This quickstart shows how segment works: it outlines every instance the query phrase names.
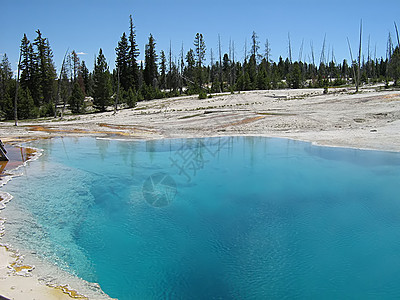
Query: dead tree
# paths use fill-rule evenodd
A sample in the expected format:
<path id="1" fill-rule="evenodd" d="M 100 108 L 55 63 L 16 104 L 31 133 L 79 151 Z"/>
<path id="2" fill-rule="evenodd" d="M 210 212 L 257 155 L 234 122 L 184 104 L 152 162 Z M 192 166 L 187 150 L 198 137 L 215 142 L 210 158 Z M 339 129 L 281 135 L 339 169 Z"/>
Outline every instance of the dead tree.
<path id="1" fill-rule="evenodd" d="M 360 22 L 360 37 L 359 44 L 358 61 L 357 77 L 356 86 L 356 92 L 360 91 L 359 90 L 360 80 L 361 58 L 362 39 L 362 19 Z"/>
<path id="2" fill-rule="evenodd" d="M 389 60 L 390 60 L 393 52 L 393 45 L 390 31 L 389 31 L 387 43 L 386 55 L 386 59 Z"/>
<path id="3" fill-rule="evenodd" d="M 218 33 L 218 41 L 219 57 L 219 82 L 220 84 L 219 88 L 221 94 L 223 90 L 223 86 L 222 69 L 222 61 L 221 44 L 220 36 Z"/>
<path id="4" fill-rule="evenodd" d="M 325 34 L 322 47 L 320 57 L 320 66 L 322 62 L 323 64 L 327 63 L 325 61 L 325 56 L 326 40 L 326 34 Z"/>
<path id="5" fill-rule="evenodd" d="M 300 62 L 302 61 L 303 53 L 304 39 L 303 37 L 301 45 L 299 52 L 299 56 L 298 61 Z"/>
<path id="6" fill-rule="evenodd" d="M 270 62 L 271 52 L 270 44 L 268 39 L 266 39 L 265 48 L 265 58 L 268 63 Z"/>
<path id="7" fill-rule="evenodd" d="M 233 40 L 232 43 L 232 66 L 231 70 L 232 76 L 232 83 L 233 85 L 236 81 L 236 71 L 235 54 L 235 45 Z"/>
<path id="8" fill-rule="evenodd" d="M 14 101 L 14 114 L 15 126 L 18 126 L 18 114 L 17 110 L 18 102 L 18 91 L 19 87 L 20 73 L 21 55 L 22 57 L 21 49 L 20 52 L 18 66 L 16 86 L 16 89 Z"/>
<path id="9" fill-rule="evenodd" d="M 352 53 L 351 47 L 348 37 L 347 38 L 347 39 L 349 50 L 352 63 L 353 77 L 355 81 L 356 82 L 357 82 L 355 68 L 355 66 Z"/>
<path id="10" fill-rule="evenodd" d="M 117 67 L 117 93 L 115 98 L 114 109 L 114 114 L 113 112 L 114 116 L 117 112 L 119 99 L 120 87 L 120 74 L 119 67 Z"/>
<path id="11" fill-rule="evenodd" d="M 398 44 L 399 49 L 400 47 L 400 41 L 399 34 L 396 22 L 394 22 L 396 33 Z"/>
<path id="12" fill-rule="evenodd" d="M 214 57 L 213 50 L 211 47 L 210 52 L 210 63 L 211 63 L 210 67 L 209 78 L 209 82 L 213 82 L 214 80 L 214 71 L 215 73 L 214 67 L 215 69 L 214 62 Z"/>
<path id="13" fill-rule="evenodd" d="M 288 50 L 289 58 L 289 62 L 292 63 L 292 53 L 291 44 L 290 33 L 288 33 Z"/>
<path id="14" fill-rule="evenodd" d="M 232 42 L 230 38 L 229 43 L 229 61 L 230 59 L 229 68 L 229 86 L 232 86 L 232 61 L 231 63 L 232 55 L 232 48 L 231 44 Z"/>
<path id="15" fill-rule="evenodd" d="M 57 116 L 57 108 L 60 98 L 60 92 L 61 94 L 60 88 L 61 90 L 62 75 L 64 70 L 65 64 L 65 60 L 69 50 L 68 48 L 64 56 L 61 69 L 60 71 L 59 80 L 58 78 L 57 95 L 56 100 L 54 106 L 54 118 L 58 117 Z"/>
<path id="16" fill-rule="evenodd" d="M 311 61 L 313 66 L 315 66 L 315 57 L 313 43 L 311 40 L 310 44 L 311 52 L 311 59 L 312 59 Z"/>

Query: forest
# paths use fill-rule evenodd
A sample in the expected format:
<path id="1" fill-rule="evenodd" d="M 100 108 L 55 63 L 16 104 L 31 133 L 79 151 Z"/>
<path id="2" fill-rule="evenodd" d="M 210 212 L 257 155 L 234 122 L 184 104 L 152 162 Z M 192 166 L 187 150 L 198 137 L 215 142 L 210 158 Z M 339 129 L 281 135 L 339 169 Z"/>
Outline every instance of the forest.
<path id="1" fill-rule="evenodd" d="M 211 93 L 216 93 L 255 90 L 313 88 L 323 88 L 326 93 L 329 87 L 341 86 L 355 84 L 358 92 L 359 85 L 370 83 L 384 82 L 388 88 L 390 82 L 394 81 L 394 86 L 398 86 L 400 75 L 400 45 L 396 23 L 397 46 L 395 46 L 389 33 L 386 58 L 372 57 L 368 48 L 368 55 L 361 55 L 361 39 L 362 25 L 360 25 L 360 44 L 357 55 L 353 57 L 350 43 L 348 43 L 351 61 L 336 62 L 334 55 L 327 54 L 325 47 L 325 39 L 320 55 L 316 55 L 313 49 L 308 63 L 301 59 L 293 60 L 289 37 L 289 53 L 285 59 L 280 56 L 278 61 L 272 61 L 268 39 L 262 51 L 257 33 L 252 33 L 247 51 L 247 44 L 243 61 L 235 61 L 235 43 L 230 41 L 228 53 L 222 53 L 220 39 L 217 54 L 211 49 L 208 54 L 204 36 L 200 33 L 195 34 L 192 48 L 184 53 L 183 46 L 177 58 L 173 58 L 172 49 L 157 51 L 155 39 L 151 33 L 145 46 L 144 62 L 138 62 L 139 48 L 136 42 L 136 31 L 131 14 L 128 31 L 122 34 L 115 49 L 116 58 L 114 70 L 110 70 L 101 48 L 95 60 L 93 71 L 89 72 L 85 62 L 80 60 L 76 52 L 67 50 L 59 72 L 56 71 L 52 50 L 48 39 L 38 29 L 36 38 L 31 42 L 25 33 L 21 40 L 17 77 L 13 75 L 11 65 L 6 54 L 0 60 L 0 120 L 32 119 L 42 117 L 61 117 L 66 113 L 78 114 L 96 111 L 102 112 L 111 108 L 133 108 L 140 101 L 169 97 L 198 94 L 200 98 L 211 97 Z M 206 53 L 210 58 L 210 63 L 206 65 Z"/>

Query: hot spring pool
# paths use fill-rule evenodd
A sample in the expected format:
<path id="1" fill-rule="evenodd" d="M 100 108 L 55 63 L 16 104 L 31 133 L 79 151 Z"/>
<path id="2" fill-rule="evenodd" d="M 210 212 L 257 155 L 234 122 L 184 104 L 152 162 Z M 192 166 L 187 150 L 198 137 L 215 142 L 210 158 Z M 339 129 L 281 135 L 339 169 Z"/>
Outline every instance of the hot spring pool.
<path id="1" fill-rule="evenodd" d="M 1 189 L 15 196 L 0 215 L 9 219 L 3 241 L 48 261 L 88 281 L 98 282 L 106 293 L 118 299 L 209 299 L 354 298 L 400 298 L 400 154 L 396 153 L 321 147 L 298 141 L 259 137 L 222 137 L 216 138 L 145 141 L 121 141 L 90 138 L 60 138 L 35 142 L 29 145 L 44 149 L 43 156 L 22 169 L 24 176 L 15 178 Z"/>

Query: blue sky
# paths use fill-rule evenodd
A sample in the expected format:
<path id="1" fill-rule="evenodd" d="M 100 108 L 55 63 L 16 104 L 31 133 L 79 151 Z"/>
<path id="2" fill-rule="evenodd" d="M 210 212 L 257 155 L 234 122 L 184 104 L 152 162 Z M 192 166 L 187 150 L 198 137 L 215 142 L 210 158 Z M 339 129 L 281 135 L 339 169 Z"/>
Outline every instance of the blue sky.
<path id="1" fill-rule="evenodd" d="M 369 36 L 372 56 L 376 49 L 378 57 L 385 56 L 387 39 L 390 30 L 394 42 L 396 42 L 394 26 L 394 20 L 400 27 L 400 0 L 372 1 L 368 0 L 360 1 L 344 0 L 328 1 L 317 0 L 303 1 L 288 0 L 280 1 L 213 1 L 209 0 L 197 1 L 166 0 L 144 1 L 112 0 L 71 0 L 67 1 L 47 0 L 0 0 L 2 27 L 0 31 L 0 54 L 6 53 L 15 70 L 17 64 L 20 41 L 25 32 L 32 42 L 36 36 L 35 30 L 40 29 L 44 37 L 48 38 L 54 53 L 54 60 L 57 67 L 61 65 L 64 53 L 68 48 L 84 54 L 79 56 L 92 69 L 95 56 L 101 47 L 112 68 L 115 60 L 115 48 L 123 32 L 129 31 L 129 15 L 132 14 L 137 33 L 137 42 L 143 59 L 144 48 L 150 33 L 155 37 L 157 53 L 161 50 L 168 51 L 171 42 L 174 56 L 178 57 L 182 42 L 185 53 L 192 47 L 196 31 L 204 34 L 207 50 L 207 59 L 210 59 L 210 48 L 216 55 L 219 33 L 223 52 L 228 52 L 230 38 L 235 44 L 235 58 L 242 60 L 244 56 L 244 46 L 246 38 L 249 50 L 252 31 L 255 31 L 259 37 L 262 53 L 266 38 L 270 41 L 272 58 L 277 61 L 280 55 L 285 58 L 288 56 L 288 34 L 290 34 L 293 60 L 298 60 L 301 45 L 303 40 L 303 60 L 308 61 L 311 55 L 310 44 L 313 44 L 316 59 L 318 62 L 324 38 L 326 34 L 326 48 L 331 53 L 333 48 L 336 61 L 349 60 L 349 55 L 346 37 L 349 38 L 355 54 L 358 43 L 359 20 L 363 18 L 363 52 L 366 56 Z"/>

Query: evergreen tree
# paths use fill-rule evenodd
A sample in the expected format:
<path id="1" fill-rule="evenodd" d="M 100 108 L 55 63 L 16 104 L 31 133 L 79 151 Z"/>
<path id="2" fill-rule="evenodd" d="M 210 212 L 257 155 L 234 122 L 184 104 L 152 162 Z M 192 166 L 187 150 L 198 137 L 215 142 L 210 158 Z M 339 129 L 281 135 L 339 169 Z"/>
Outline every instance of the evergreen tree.
<path id="1" fill-rule="evenodd" d="M 137 90 L 139 90 L 140 84 L 140 79 L 139 68 L 137 62 L 137 58 L 139 55 L 139 51 L 136 42 L 136 34 L 135 27 L 133 23 L 132 15 L 130 15 L 130 33 L 128 39 L 129 43 L 128 58 L 128 66 L 127 87 L 133 87 Z"/>
<path id="2" fill-rule="evenodd" d="M 40 103 L 44 103 L 47 104 L 53 102 L 55 88 L 55 84 L 56 74 L 54 64 L 52 59 L 53 55 L 52 51 L 50 47 L 48 39 L 42 37 L 40 30 L 36 30 L 37 36 L 33 43 L 37 50 L 36 59 L 37 57 L 38 75 L 39 85 L 41 88 Z"/>
<path id="3" fill-rule="evenodd" d="M 71 95 L 72 91 L 72 81 L 73 83 L 72 72 L 71 56 L 72 55 L 68 54 L 65 61 L 64 60 L 60 73 L 61 71 L 60 77 L 60 81 L 58 84 L 58 90 L 60 97 L 61 102 L 63 105 L 62 113 L 63 113 Z"/>
<path id="4" fill-rule="evenodd" d="M 74 49 L 71 54 L 72 69 L 73 75 L 73 81 L 76 81 L 78 77 L 80 68 L 80 61 L 78 56 L 75 51 Z"/>
<path id="5" fill-rule="evenodd" d="M 264 53 L 265 51 L 265 58 L 268 64 L 271 62 L 271 52 L 270 43 L 268 39 L 266 39 L 265 48 Z"/>
<path id="6" fill-rule="evenodd" d="M 120 41 L 118 43 L 118 47 L 114 50 L 116 50 L 116 66 L 118 70 L 119 68 L 120 83 L 121 87 L 125 90 L 129 90 L 131 82 L 129 82 L 130 77 L 129 72 L 129 47 L 125 32 L 124 32 L 121 37 Z"/>
<path id="7" fill-rule="evenodd" d="M 75 114 L 84 112 L 83 111 L 84 99 L 84 95 L 78 81 L 75 81 L 74 85 L 73 86 L 72 93 L 69 99 L 69 103 L 71 111 Z"/>
<path id="8" fill-rule="evenodd" d="M 396 86 L 400 83 L 398 81 L 400 78 L 400 48 L 398 45 L 393 52 L 388 65 L 388 70 L 389 76 L 391 76 L 394 81 L 394 85 Z"/>
<path id="9" fill-rule="evenodd" d="M 168 87 L 174 91 L 175 92 L 177 91 L 179 84 L 179 71 L 177 65 L 173 61 L 170 65 L 170 69 L 167 75 L 167 81 Z"/>
<path id="10" fill-rule="evenodd" d="M 31 71 L 32 73 L 31 66 L 31 59 L 33 50 L 34 49 L 30 47 L 30 42 L 27 37 L 25 33 L 22 39 L 20 47 L 21 57 L 20 69 L 21 71 L 20 83 L 22 88 L 29 88 L 29 82 L 32 76 Z"/>
<path id="11" fill-rule="evenodd" d="M 4 54 L 2 59 L 0 63 L 0 105 L 1 117 L 8 119 L 13 119 L 13 102 L 12 100 L 15 94 L 15 80 L 12 79 L 12 74 L 11 65 L 6 54 Z"/>
<path id="12" fill-rule="evenodd" d="M 8 85 L 12 78 L 11 64 L 9 62 L 8 58 L 6 54 L 4 54 L 2 59 L 0 63 L 0 99 L 3 97 L 6 92 Z"/>
<path id="13" fill-rule="evenodd" d="M 195 67 L 196 65 L 194 53 L 193 49 L 190 49 L 187 54 L 186 56 L 186 60 L 187 64 L 186 68 L 184 72 L 184 75 L 186 79 L 186 84 L 191 85 L 189 84 L 194 84 L 195 78 Z"/>
<path id="14" fill-rule="evenodd" d="M 136 106 L 137 98 L 136 94 L 133 92 L 132 88 L 128 88 L 130 89 L 126 92 L 125 100 L 126 98 L 126 102 L 129 108 L 132 108 Z"/>
<path id="15" fill-rule="evenodd" d="M 160 55 L 160 87 L 161 89 L 165 89 L 166 87 L 166 58 L 165 54 L 163 50 L 161 50 Z"/>
<path id="16" fill-rule="evenodd" d="M 101 47 L 95 63 L 93 79 L 94 83 L 94 101 L 93 103 L 95 108 L 103 112 L 110 103 L 111 101 L 111 96 L 112 90 L 109 70 L 107 65 L 105 56 L 104 56 Z"/>
<path id="17" fill-rule="evenodd" d="M 253 31 L 251 41 L 252 39 L 251 52 L 251 56 L 254 56 L 255 61 L 257 62 L 261 56 L 261 55 L 258 54 L 259 49 L 260 49 L 258 37 L 255 31 Z"/>
<path id="18" fill-rule="evenodd" d="M 155 48 L 155 41 L 151 33 L 148 40 L 148 44 L 146 45 L 145 54 L 145 58 L 144 79 L 145 83 L 149 86 L 155 88 L 157 87 L 157 79 L 158 75 L 157 66 L 157 56 Z"/>
<path id="19" fill-rule="evenodd" d="M 295 89 L 302 88 L 304 83 L 302 73 L 300 64 L 296 61 L 291 69 L 290 73 L 288 73 L 287 80 L 288 86 L 291 88 Z"/>
<path id="20" fill-rule="evenodd" d="M 84 87 L 84 91 L 86 96 L 88 96 L 92 95 L 92 88 L 91 77 L 88 69 L 86 66 L 86 65 L 85 61 L 82 61 L 81 67 L 81 71 Z"/>
<path id="21" fill-rule="evenodd" d="M 18 100 L 19 98 L 18 105 L 18 115 L 19 119 L 23 119 L 34 118 L 38 116 L 35 112 L 34 106 L 34 102 L 29 89 L 27 88 L 22 88 L 18 90 Z"/>
<path id="22" fill-rule="evenodd" d="M 31 43 L 27 37 L 25 33 L 21 41 L 20 52 L 21 50 L 21 62 L 20 67 L 21 73 L 20 80 L 21 88 L 25 89 L 29 89 L 33 99 L 36 106 L 40 106 L 40 102 L 41 88 L 39 78 L 39 73 L 36 55 L 34 52 L 33 47 Z"/>
<path id="23" fill-rule="evenodd" d="M 223 57 L 222 64 L 223 77 L 223 81 L 227 81 L 230 82 L 230 76 L 231 62 L 227 53 L 225 53 Z"/>
<path id="24" fill-rule="evenodd" d="M 84 97 L 85 97 L 86 92 L 84 79 L 83 76 L 82 64 L 80 64 L 78 70 L 78 75 L 76 81 L 77 82 L 78 82 L 80 88 Z"/>
<path id="25" fill-rule="evenodd" d="M 250 80 L 250 87 L 246 88 L 247 90 L 252 89 L 254 88 L 256 84 L 257 72 L 257 67 L 256 56 L 252 54 L 250 57 L 248 64 L 246 64 L 246 66 L 245 70 Z"/>
<path id="26" fill-rule="evenodd" d="M 200 89 L 201 88 L 203 81 L 203 66 L 205 58 L 206 48 L 205 42 L 202 34 L 198 33 L 197 33 L 195 37 L 194 43 L 197 73 L 197 78 L 199 85 Z"/>

